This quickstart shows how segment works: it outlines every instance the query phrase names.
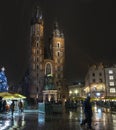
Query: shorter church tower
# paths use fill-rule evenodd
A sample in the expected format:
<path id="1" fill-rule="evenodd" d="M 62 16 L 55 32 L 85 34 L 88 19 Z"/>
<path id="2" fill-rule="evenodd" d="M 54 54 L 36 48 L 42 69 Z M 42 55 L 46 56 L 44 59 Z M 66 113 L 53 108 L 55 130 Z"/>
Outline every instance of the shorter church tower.
<path id="1" fill-rule="evenodd" d="M 57 21 L 54 25 L 53 33 L 52 42 L 52 48 L 53 52 L 52 56 L 53 54 L 54 68 L 54 76 L 56 89 L 60 92 L 62 91 L 63 82 L 64 76 L 64 68 L 65 52 L 65 43 L 64 34 L 60 31 Z M 60 94 L 59 93 L 59 98 L 61 98 L 60 96 L 62 95 Z"/>

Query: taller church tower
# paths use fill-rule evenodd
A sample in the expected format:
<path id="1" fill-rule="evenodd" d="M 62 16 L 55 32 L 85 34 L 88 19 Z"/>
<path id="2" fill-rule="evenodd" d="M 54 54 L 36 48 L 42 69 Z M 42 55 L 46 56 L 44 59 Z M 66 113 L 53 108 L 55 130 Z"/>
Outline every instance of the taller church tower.
<path id="1" fill-rule="evenodd" d="M 38 98 L 38 95 L 41 95 L 42 91 L 42 84 L 40 80 L 40 76 L 41 78 L 43 74 L 43 70 L 44 54 L 44 50 L 43 35 L 44 25 L 43 21 L 42 14 L 39 9 L 40 8 L 36 7 L 33 13 L 33 14 L 31 22 L 31 33 L 30 31 L 31 48 L 30 65 L 30 77 L 31 81 L 30 86 L 30 97 L 33 98 Z"/>

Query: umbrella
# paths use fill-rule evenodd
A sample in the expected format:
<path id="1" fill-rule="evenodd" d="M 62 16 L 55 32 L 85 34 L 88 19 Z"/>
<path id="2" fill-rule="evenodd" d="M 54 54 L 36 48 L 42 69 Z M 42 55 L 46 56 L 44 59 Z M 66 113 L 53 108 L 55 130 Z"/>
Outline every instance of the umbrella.
<path id="1" fill-rule="evenodd" d="M 16 93 L 15 93 L 12 95 L 16 98 L 21 99 L 25 99 L 26 97 L 20 94 Z"/>
<path id="2" fill-rule="evenodd" d="M 25 99 L 26 97 L 20 94 L 16 93 L 3 92 L 0 93 L 0 97 L 2 97 L 4 99 L 9 99 L 16 100 L 21 99 Z"/>
<path id="3" fill-rule="evenodd" d="M 17 99 L 13 96 L 11 95 L 5 95 L 3 98 L 3 100 L 7 100 L 8 99 L 13 100 Z"/>

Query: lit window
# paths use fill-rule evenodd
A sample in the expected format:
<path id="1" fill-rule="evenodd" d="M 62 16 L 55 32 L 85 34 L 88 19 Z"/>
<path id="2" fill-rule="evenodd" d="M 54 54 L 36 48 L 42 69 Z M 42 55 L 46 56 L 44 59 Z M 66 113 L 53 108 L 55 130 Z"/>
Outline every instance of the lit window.
<path id="1" fill-rule="evenodd" d="M 114 86 L 114 82 L 110 82 L 110 84 L 109 82 L 110 86 Z"/>
<path id="2" fill-rule="evenodd" d="M 113 74 L 113 70 L 109 70 L 109 74 Z"/>
<path id="3" fill-rule="evenodd" d="M 109 76 L 109 79 L 112 80 L 115 78 L 113 76 Z"/>
<path id="4" fill-rule="evenodd" d="M 110 88 L 110 93 L 115 93 L 116 92 L 115 88 Z"/>

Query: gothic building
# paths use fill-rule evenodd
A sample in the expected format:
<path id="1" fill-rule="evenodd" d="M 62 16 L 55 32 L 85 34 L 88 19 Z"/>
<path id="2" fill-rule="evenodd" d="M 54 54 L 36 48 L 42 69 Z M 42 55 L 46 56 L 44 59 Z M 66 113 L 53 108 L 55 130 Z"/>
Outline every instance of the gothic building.
<path id="1" fill-rule="evenodd" d="M 48 48 L 46 53 L 45 49 L 44 34 L 44 21 L 42 15 L 39 8 L 37 7 L 36 7 L 33 13 L 31 21 L 30 41 L 30 63 L 30 79 L 31 79 L 29 91 L 30 91 L 30 97 L 33 98 L 41 98 L 43 90 L 57 90 L 59 94 L 58 97 L 58 98 L 62 98 L 63 87 L 64 71 L 65 50 L 65 43 L 64 34 L 60 31 L 57 21 L 54 25 L 52 35 L 48 44 Z M 45 58 L 45 54 L 49 54 L 46 56 Z"/>

